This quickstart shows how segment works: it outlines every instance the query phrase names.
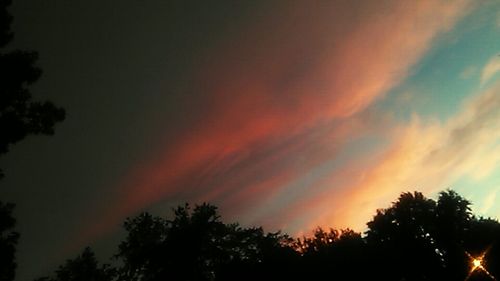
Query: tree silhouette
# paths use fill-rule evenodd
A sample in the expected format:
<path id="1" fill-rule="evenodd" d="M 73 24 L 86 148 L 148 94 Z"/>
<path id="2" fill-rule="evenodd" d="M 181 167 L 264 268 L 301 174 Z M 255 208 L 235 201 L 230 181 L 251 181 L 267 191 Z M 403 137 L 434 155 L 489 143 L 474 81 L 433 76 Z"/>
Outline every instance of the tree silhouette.
<path id="1" fill-rule="evenodd" d="M 254 268 L 256 264 L 275 260 L 275 255 L 280 256 L 280 252 L 275 250 L 290 241 L 287 237 L 278 233 L 264 234 L 262 228 L 243 228 L 236 224 L 226 224 L 221 221 L 216 207 L 206 204 L 196 206 L 192 211 L 187 204 L 174 210 L 174 218 L 170 220 L 154 217 L 147 213 L 142 214 L 135 218 L 127 219 L 124 226 L 128 234 L 127 238 L 120 244 L 117 256 L 124 264 L 120 271 L 119 280 L 223 280 L 232 274 L 229 264 L 233 268 Z"/>
<path id="2" fill-rule="evenodd" d="M 366 280 L 368 271 L 360 271 L 359 268 L 367 266 L 367 246 L 361 234 L 349 229 L 339 231 L 332 229 L 326 231 L 321 228 L 317 228 L 311 238 L 303 238 L 297 240 L 296 249 L 302 253 L 302 278 L 311 278 L 318 279 L 324 276 L 330 276 L 334 275 L 341 280 L 351 279 L 358 280 Z"/>
<path id="3" fill-rule="evenodd" d="M 366 237 L 369 246 L 380 259 L 374 259 L 376 263 L 374 268 L 380 278 L 387 280 L 464 280 L 470 273 L 472 261 L 467 253 L 478 256 L 489 248 L 488 259 L 491 272 L 498 273 L 498 263 L 491 263 L 498 260 L 498 240 L 500 236 L 499 223 L 493 220 L 476 219 L 472 214 L 470 208 L 470 202 L 451 190 L 440 192 L 437 202 L 426 198 L 420 193 L 403 193 L 399 198 L 390 208 L 379 210 L 373 220 L 367 224 L 369 228 Z M 479 273 L 468 278 L 481 278 Z"/>
<path id="4" fill-rule="evenodd" d="M 294 279 L 300 273 L 299 268 L 300 254 L 294 250 L 294 246 L 293 239 L 278 232 L 265 234 L 262 228 L 250 228 L 248 229 L 241 229 L 237 234 L 233 243 L 237 245 L 243 252 L 252 253 L 251 255 L 246 254 L 237 256 L 226 263 L 222 263 L 216 272 L 215 280 L 223 281 L 228 280 L 287 280 Z"/>
<path id="5" fill-rule="evenodd" d="M 0 0 L 0 156 L 8 152 L 10 146 L 32 134 L 41 134 L 50 135 L 54 133 L 53 128 L 56 123 L 62 121 L 65 117 L 65 111 L 48 101 L 41 102 L 33 101 L 28 86 L 37 81 L 41 74 L 41 69 L 35 66 L 38 55 L 34 52 L 17 50 L 6 52 L 4 48 L 13 39 L 13 33 L 10 28 L 12 17 L 7 9 L 11 2 L 10 0 Z M 15 252 L 19 234 L 11 230 L 15 225 L 15 220 L 12 216 L 13 204 L 4 204 L 0 199 L 0 281 L 10 281 L 14 279 L 16 266 L 15 257 Z M 0 168 L 0 179 L 4 176 Z"/>
<path id="6" fill-rule="evenodd" d="M 110 281 L 114 279 L 116 272 L 113 268 L 106 264 L 100 266 L 96 258 L 94 253 L 90 248 L 86 248 L 81 254 L 74 259 L 65 261 L 67 262 L 56 271 L 55 277 L 44 277 L 36 279 L 36 281 Z"/>
<path id="7" fill-rule="evenodd" d="M 434 236 L 439 246 L 440 251 L 443 255 L 446 267 L 446 275 L 454 279 L 458 279 L 464 276 L 467 272 L 468 262 L 466 258 L 464 246 L 464 240 L 474 218 L 471 212 L 470 206 L 470 202 L 451 190 L 440 192 L 436 209 L 436 223 L 435 221 L 436 230 Z"/>
<path id="8" fill-rule="evenodd" d="M 222 222 L 215 206 L 203 204 L 191 209 L 187 204 L 174 209 L 174 216 L 171 220 L 144 213 L 126 220 L 124 224 L 127 236 L 120 244 L 116 258 L 121 266 L 115 271 L 107 266 L 99 266 L 93 254 L 86 252 L 76 259 L 69 261 L 56 272 L 56 277 L 36 279 L 40 281 L 87 280 L 109 280 L 115 276 L 119 281 L 200 280 L 228 281 L 233 280 L 314 280 L 319 279 L 346 280 L 493 280 L 500 272 L 499 268 L 500 252 L 499 248 L 500 224 L 497 220 L 474 217 L 470 209 L 470 202 L 451 190 L 440 192 L 437 202 L 423 196 L 422 192 L 404 193 L 388 208 L 377 210 L 373 219 L 367 223 L 368 229 L 364 236 L 350 229 L 340 230 L 316 228 L 311 237 L 305 237 L 294 240 L 288 236 L 280 233 L 265 233 L 262 228 L 244 228 L 235 223 L 229 224 Z M 474 265 L 473 259 L 480 259 L 480 267 Z"/>
<path id="9" fill-rule="evenodd" d="M 144 276 L 152 275 L 155 270 L 151 267 L 157 267 L 155 260 L 159 258 L 159 250 L 162 246 L 165 236 L 167 228 L 166 221 L 158 217 L 154 217 L 147 213 L 144 213 L 134 218 L 130 218 L 125 221 L 124 227 L 128 234 L 127 238 L 119 246 L 119 250 L 117 257 L 122 259 L 124 264 L 120 271 L 120 280 L 147 280 Z"/>
<path id="10" fill-rule="evenodd" d="M 18 241 L 19 235 L 16 231 L 12 231 L 17 221 L 13 218 L 12 213 L 14 206 L 13 204 L 5 204 L 0 201 L 0 281 L 9 281 L 14 280 L 15 274 L 16 265 L 15 258 L 15 249 Z"/>
<path id="11" fill-rule="evenodd" d="M 41 134 L 50 135 L 54 133 L 53 127 L 58 122 L 62 121 L 65 117 L 65 111 L 48 101 L 41 102 L 37 101 L 33 101 L 28 86 L 32 84 L 38 80 L 41 74 L 41 69 L 34 65 L 38 57 L 37 52 L 16 50 L 7 52 L 3 48 L 13 39 L 13 34 L 10 29 L 12 18 L 7 9 L 11 2 L 10 0 L 0 0 L 0 109 L 0 155 L 6 153 L 11 145 L 25 138 L 26 136 L 34 134 Z"/>
<path id="12" fill-rule="evenodd" d="M 378 210 L 373 220 L 368 223 L 367 240 L 371 247 L 375 249 L 376 255 L 381 258 L 376 260 L 379 273 L 386 280 L 432 280 L 443 274 L 444 262 L 441 251 L 436 243 L 436 202 L 430 199 L 425 198 L 422 193 L 402 193 L 398 199 L 389 209 Z"/>

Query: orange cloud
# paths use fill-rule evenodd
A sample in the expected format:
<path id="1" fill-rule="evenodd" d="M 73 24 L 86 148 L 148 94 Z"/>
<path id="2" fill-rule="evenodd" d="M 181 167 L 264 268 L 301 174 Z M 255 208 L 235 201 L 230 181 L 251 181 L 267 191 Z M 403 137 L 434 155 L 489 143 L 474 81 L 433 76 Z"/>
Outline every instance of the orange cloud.
<path id="1" fill-rule="evenodd" d="M 111 222 L 121 220 L 139 210 L 165 200 L 211 199 L 222 204 L 227 211 L 249 212 L 244 202 L 252 202 L 253 210 L 264 202 L 277 205 L 287 191 L 286 187 L 305 177 L 316 168 L 335 158 L 342 146 L 370 130 L 371 121 L 357 122 L 358 114 L 404 79 L 412 66 L 423 56 L 435 37 L 451 28 L 460 17 L 470 9 L 470 1 L 392 1 L 357 3 L 345 1 L 306 3 L 300 2 L 256 14 L 256 22 L 252 22 L 238 35 L 228 38 L 209 52 L 193 79 L 193 89 L 201 91 L 198 103 L 203 101 L 202 111 L 192 125 L 159 148 L 150 161 L 132 169 L 116 188 L 117 195 L 99 211 L 108 215 L 95 223 L 87 235 L 94 235 Z M 398 159 L 403 152 L 395 151 L 386 158 L 393 158 L 385 169 L 370 172 L 366 180 L 381 185 L 388 181 L 382 175 L 401 164 L 407 164 L 406 158 Z M 301 194 L 317 193 L 304 187 L 294 198 L 294 202 L 302 201 Z M 360 192 L 361 188 L 354 186 L 352 193 Z M 404 142 L 399 149 L 406 150 Z M 224 204 L 226 198 L 231 205 Z"/>
<path id="2" fill-rule="evenodd" d="M 356 171 L 357 176 L 363 175 L 359 181 L 353 181 L 351 185 L 344 186 L 340 192 L 332 191 L 330 195 L 312 199 L 303 209 L 315 213 L 317 218 L 309 227 L 316 225 L 332 225 L 344 227 L 349 226 L 357 228 L 361 230 L 374 213 L 375 209 L 386 206 L 402 192 L 417 190 L 430 194 L 450 187 L 452 183 L 463 177 L 478 181 L 492 173 L 498 166 L 500 158 L 500 82 L 494 85 L 467 102 L 459 113 L 444 124 L 437 122 L 424 123 L 415 116 L 409 127 L 401 127 L 395 135 L 394 141 L 382 155 L 368 167 Z M 339 175 L 332 174 L 332 178 Z"/>
<path id="3" fill-rule="evenodd" d="M 489 81 L 496 74 L 500 71 L 500 56 L 496 55 L 492 57 L 484 67 L 482 70 L 481 75 L 481 84 L 483 85 Z"/>

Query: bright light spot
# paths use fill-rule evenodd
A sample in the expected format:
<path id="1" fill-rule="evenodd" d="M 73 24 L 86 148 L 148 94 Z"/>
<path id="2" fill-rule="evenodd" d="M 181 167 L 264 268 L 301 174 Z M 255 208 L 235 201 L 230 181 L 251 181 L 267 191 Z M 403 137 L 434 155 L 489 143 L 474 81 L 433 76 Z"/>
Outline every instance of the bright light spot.
<path id="1" fill-rule="evenodd" d="M 465 280 L 468 280 L 474 272 L 479 271 L 483 272 L 493 280 L 498 280 L 484 267 L 486 266 L 482 264 L 489 250 L 489 248 L 488 247 L 481 255 L 473 257 L 472 255 L 467 252 L 466 251 L 466 255 L 470 258 L 471 266 L 471 268 L 469 273 Z"/>

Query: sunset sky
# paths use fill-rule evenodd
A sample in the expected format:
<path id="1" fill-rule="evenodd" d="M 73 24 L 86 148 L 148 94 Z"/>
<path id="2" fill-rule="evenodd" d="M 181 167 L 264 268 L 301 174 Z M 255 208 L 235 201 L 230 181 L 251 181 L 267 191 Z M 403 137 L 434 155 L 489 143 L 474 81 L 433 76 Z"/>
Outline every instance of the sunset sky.
<path id="1" fill-rule="evenodd" d="M 473 211 L 478 215 L 500 218 L 500 2 L 492 0 L 422 1 L 199 1 L 112 1 L 18 0 L 12 5 L 14 40 L 12 48 L 37 50 L 40 54 L 39 64 L 45 74 L 32 88 L 36 99 L 49 99 L 67 110 L 67 119 L 57 126 L 53 137 L 30 137 L 15 146 L 0 162 L 6 176 L 0 183 L 0 198 L 17 204 L 15 214 L 22 237 L 18 249 L 18 281 L 45 274 L 86 245 L 92 245 L 103 257 L 114 251 L 122 220 L 145 210 L 165 217 L 177 204 L 209 202 L 218 206 L 225 222 L 237 221 L 246 226 L 261 225 L 268 231 L 282 230 L 293 235 L 307 235 L 316 226 L 363 230 L 378 208 L 387 207 L 401 192 L 417 190 L 432 198 L 449 187 L 473 202 Z"/>

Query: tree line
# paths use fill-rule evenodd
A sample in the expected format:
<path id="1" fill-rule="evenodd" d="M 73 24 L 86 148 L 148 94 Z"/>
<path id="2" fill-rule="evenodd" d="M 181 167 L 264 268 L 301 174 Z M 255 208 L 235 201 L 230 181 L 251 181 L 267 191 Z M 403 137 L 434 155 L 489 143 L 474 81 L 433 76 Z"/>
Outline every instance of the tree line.
<path id="1" fill-rule="evenodd" d="M 238 280 L 401 280 L 491 280 L 500 274 L 500 224 L 497 220 L 473 216 L 470 207 L 471 203 L 450 189 L 440 193 L 437 200 L 430 199 L 418 192 L 404 193 L 388 208 L 377 210 L 372 220 L 368 222 L 366 232 L 361 233 L 348 229 L 341 230 L 317 228 L 311 237 L 294 238 L 280 232 L 265 232 L 262 227 L 243 227 L 237 223 L 223 223 L 214 205 L 206 204 L 198 205 L 192 208 L 188 204 L 174 208 L 172 218 L 165 218 L 146 213 L 125 220 L 123 226 L 127 234 L 125 239 L 119 243 L 116 253 L 108 263 L 100 263 L 91 249 L 86 247 L 79 256 L 68 260 L 56 270 L 52 276 L 39 278 L 35 281 L 102 281 L 211 280 L 215 281 Z M 481 265 L 475 266 L 474 259 Z"/>
<path id="2" fill-rule="evenodd" d="M 437 200 L 428 199 L 420 192 L 404 193 L 388 208 L 377 210 L 372 220 L 367 223 L 367 232 L 361 233 L 348 229 L 337 230 L 317 228 L 311 237 L 294 238 L 281 232 L 265 232 L 262 227 L 243 227 L 237 223 L 224 223 L 214 205 L 180 206 L 174 209 L 172 218 L 165 218 L 146 213 L 125 220 L 123 226 L 127 235 L 118 245 L 115 255 L 103 264 L 91 249 L 86 247 L 79 255 L 59 266 L 51 276 L 38 278 L 34 281 L 105 281 L 208 280 L 212 281 L 235 280 L 313 280 L 321 279 L 336 280 L 496 280 L 500 275 L 500 225 L 497 220 L 473 216 L 469 202 L 452 190 L 440 192 Z M 12 18 L 7 9 L 11 0 L 0 0 L 0 157 L 9 151 L 10 146 L 33 134 L 53 135 L 55 124 L 65 119 L 65 110 L 49 102 L 34 101 L 28 87 L 41 76 L 41 70 L 36 65 L 37 53 L 32 51 L 6 51 L 5 46 L 14 38 L 10 28 Z M 0 281 L 11 281 L 15 279 L 16 264 L 15 253 L 20 234 L 15 231 L 16 220 L 13 215 L 14 204 L 0 201 Z"/>

